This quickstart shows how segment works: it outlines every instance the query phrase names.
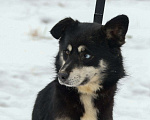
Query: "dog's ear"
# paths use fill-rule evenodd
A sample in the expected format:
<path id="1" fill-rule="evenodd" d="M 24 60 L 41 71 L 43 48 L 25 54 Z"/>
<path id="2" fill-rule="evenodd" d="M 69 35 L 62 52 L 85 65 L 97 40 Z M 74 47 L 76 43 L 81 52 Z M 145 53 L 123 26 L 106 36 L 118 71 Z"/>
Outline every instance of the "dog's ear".
<path id="1" fill-rule="evenodd" d="M 121 47 L 125 42 L 125 36 L 127 32 L 128 28 L 129 20 L 127 16 L 125 15 L 120 15 L 116 17 L 107 22 L 104 26 L 103 29 L 106 35 L 106 39 L 108 40 L 108 43 L 110 47 Z"/>
<path id="2" fill-rule="evenodd" d="M 54 38 L 58 39 L 62 36 L 66 29 L 77 22 L 78 21 L 75 21 L 71 18 L 66 18 L 62 20 L 57 23 L 50 31 L 50 32 Z"/>

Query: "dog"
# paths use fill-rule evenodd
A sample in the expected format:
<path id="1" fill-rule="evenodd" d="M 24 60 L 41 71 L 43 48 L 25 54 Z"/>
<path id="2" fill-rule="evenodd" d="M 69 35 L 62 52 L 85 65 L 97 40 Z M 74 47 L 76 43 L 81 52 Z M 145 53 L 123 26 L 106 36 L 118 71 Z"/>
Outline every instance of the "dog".
<path id="1" fill-rule="evenodd" d="M 113 111 L 114 97 L 117 90 L 117 83 L 121 78 L 125 77 L 125 71 L 123 65 L 123 60 L 120 47 L 125 43 L 125 38 L 128 28 L 129 20 L 126 15 L 120 15 L 108 21 L 105 25 L 103 25 L 96 23 L 82 23 L 78 21 L 71 18 L 66 18 L 57 23 L 51 30 L 50 32 L 54 38 L 59 40 L 59 51 L 56 57 L 55 63 L 57 75 L 54 81 L 47 85 L 44 89 L 40 91 L 37 97 L 34 107 L 32 115 L 32 120 L 113 120 Z"/>

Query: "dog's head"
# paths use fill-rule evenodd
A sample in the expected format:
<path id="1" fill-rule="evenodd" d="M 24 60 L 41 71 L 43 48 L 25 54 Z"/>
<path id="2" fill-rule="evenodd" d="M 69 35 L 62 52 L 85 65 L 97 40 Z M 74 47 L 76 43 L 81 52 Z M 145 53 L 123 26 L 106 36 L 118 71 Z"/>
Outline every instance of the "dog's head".
<path id="1" fill-rule="evenodd" d="M 50 32 L 54 38 L 59 39 L 59 50 L 58 54 L 56 58 L 56 66 L 58 75 L 59 83 L 68 86 L 73 87 L 77 87 L 91 84 L 91 85 L 96 83 L 97 85 L 107 83 L 105 84 L 109 84 L 117 82 L 117 80 L 113 81 L 111 79 L 121 78 L 124 74 L 124 72 L 122 64 L 122 58 L 120 50 L 120 48 L 125 42 L 125 37 L 128 27 L 128 17 L 124 15 L 121 15 L 114 18 L 109 21 L 104 25 L 101 25 L 97 23 L 83 23 L 76 21 L 75 21 L 71 18 L 66 18 L 62 20 L 55 25 Z M 108 78 L 108 76 L 110 80 L 104 78 Z"/>

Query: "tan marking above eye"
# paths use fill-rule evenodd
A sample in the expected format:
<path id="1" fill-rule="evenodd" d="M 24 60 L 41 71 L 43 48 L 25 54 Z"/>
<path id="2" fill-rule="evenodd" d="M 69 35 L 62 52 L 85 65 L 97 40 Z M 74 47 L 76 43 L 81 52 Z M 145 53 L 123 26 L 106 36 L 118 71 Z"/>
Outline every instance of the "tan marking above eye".
<path id="1" fill-rule="evenodd" d="M 67 48 L 71 53 L 72 50 L 72 46 L 69 44 Z"/>
<path id="2" fill-rule="evenodd" d="M 87 48 L 83 45 L 80 45 L 78 48 L 78 52 L 82 52 L 86 50 L 84 49 Z"/>

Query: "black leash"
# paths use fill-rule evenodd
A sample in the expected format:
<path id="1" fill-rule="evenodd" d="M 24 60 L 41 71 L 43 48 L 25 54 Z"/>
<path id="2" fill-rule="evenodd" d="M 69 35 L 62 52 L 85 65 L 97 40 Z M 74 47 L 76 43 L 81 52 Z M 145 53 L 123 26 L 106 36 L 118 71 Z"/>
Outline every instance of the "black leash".
<path id="1" fill-rule="evenodd" d="M 94 22 L 96 22 L 102 24 L 103 16 L 105 3 L 105 0 L 97 0 L 95 10 L 94 18 Z"/>

